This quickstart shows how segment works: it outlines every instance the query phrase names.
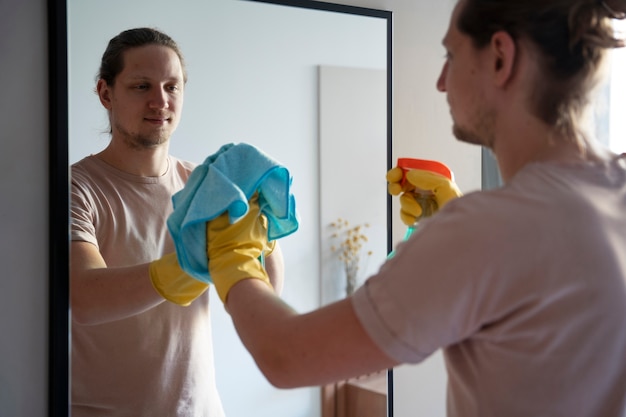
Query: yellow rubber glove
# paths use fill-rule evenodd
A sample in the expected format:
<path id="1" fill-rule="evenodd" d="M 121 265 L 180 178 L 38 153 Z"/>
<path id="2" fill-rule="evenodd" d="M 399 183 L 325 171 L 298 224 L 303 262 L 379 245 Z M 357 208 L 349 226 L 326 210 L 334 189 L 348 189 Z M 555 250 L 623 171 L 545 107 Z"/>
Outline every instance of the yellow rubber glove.
<path id="1" fill-rule="evenodd" d="M 249 200 L 249 210 L 247 214 L 236 222 L 231 225 L 227 212 L 207 223 L 207 250 L 209 270 L 213 283 L 221 300 L 225 302 L 231 288 L 239 281 L 252 278 L 259 279 L 265 282 L 271 287 L 269 278 L 260 260 L 261 256 L 265 254 L 269 247 L 267 239 L 267 220 L 260 212 L 257 193 Z"/>
<path id="2" fill-rule="evenodd" d="M 170 253 L 157 260 L 150 263 L 149 270 L 151 281 L 155 289 L 164 299 L 183 306 L 187 306 L 208 289 L 209 285 L 194 278 L 184 272 L 180 267 L 175 253 Z"/>
<path id="3" fill-rule="evenodd" d="M 273 240 L 268 242 L 264 252 L 264 257 L 266 257 L 272 254 L 275 249 L 277 241 L 275 240 Z"/>
<path id="4" fill-rule="evenodd" d="M 387 172 L 386 177 L 388 184 L 388 193 L 395 196 L 409 189 L 410 184 L 404 183 L 404 185 L 402 181 L 404 177 L 404 172 L 401 167 L 396 166 Z"/>
<path id="5" fill-rule="evenodd" d="M 422 204 L 425 204 L 430 212 L 428 215 L 434 214 L 437 210 L 441 208 L 449 201 L 462 195 L 457 185 L 452 181 L 443 175 L 426 170 L 412 169 L 405 172 L 399 167 L 396 167 L 387 172 L 388 188 L 389 194 L 396 195 L 403 193 L 400 197 L 401 211 L 400 213 L 401 219 L 407 226 L 412 226 L 425 214 L 423 208 Z M 420 200 L 425 202 L 420 204 Z"/>

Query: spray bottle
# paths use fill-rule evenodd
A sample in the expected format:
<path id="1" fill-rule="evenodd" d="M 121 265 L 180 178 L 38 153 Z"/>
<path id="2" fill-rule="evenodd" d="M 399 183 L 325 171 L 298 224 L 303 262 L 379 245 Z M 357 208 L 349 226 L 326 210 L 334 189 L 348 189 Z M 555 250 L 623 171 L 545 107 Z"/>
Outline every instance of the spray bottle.
<path id="1" fill-rule="evenodd" d="M 451 170 L 444 164 L 438 161 L 410 158 L 399 158 L 397 164 L 402 171 L 402 177 L 399 184 L 404 188 L 406 181 L 406 173 L 412 170 L 416 169 L 429 171 L 438 174 L 442 175 L 453 181 L 454 176 Z M 415 189 L 406 193 L 411 193 L 422 209 L 422 213 L 413 224 L 408 227 L 404 237 L 404 241 L 408 239 L 416 229 L 420 220 L 430 216 L 436 212 L 438 208 L 434 195 L 431 190 L 423 190 Z M 395 251 L 392 251 L 388 257 L 390 258 L 394 255 Z"/>

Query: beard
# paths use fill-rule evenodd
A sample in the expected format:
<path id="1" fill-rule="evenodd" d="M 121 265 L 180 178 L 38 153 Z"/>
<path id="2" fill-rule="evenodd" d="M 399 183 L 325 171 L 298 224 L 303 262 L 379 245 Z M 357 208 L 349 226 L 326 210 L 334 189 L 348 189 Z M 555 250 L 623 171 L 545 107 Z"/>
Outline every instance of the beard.
<path id="1" fill-rule="evenodd" d="M 452 130 L 455 137 L 462 142 L 472 144 L 478 145 L 482 145 L 483 139 L 477 134 L 468 129 L 462 127 L 455 123 Z"/>
<path id="2" fill-rule="evenodd" d="M 471 118 L 475 122 L 473 126 L 463 126 L 456 121 L 454 121 L 452 130 L 455 137 L 462 142 L 475 145 L 479 145 L 492 148 L 494 140 L 495 114 L 490 111 L 483 111 L 478 113 Z"/>
<path id="3" fill-rule="evenodd" d="M 118 124 L 115 131 L 119 132 L 120 136 L 125 144 L 132 149 L 140 150 L 145 149 L 151 149 L 160 145 L 168 141 L 172 132 L 167 129 L 158 129 L 149 133 L 131 132 Z"/>

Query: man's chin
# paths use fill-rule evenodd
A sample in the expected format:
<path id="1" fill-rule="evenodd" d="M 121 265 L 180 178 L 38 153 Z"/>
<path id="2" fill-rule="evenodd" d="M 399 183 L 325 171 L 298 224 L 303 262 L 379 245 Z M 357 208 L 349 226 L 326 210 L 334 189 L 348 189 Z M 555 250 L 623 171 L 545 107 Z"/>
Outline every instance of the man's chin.
<path id="1" fill-rule="evenodd" d="M 133 133 L 116 126 L 118 134 L 126 145 L 134 149 L 153 149 L 163 144 L 168 142 L 170 137 L 173 132 L 171 129 L 161 129 L 144 132 L 133 132 Z"/>
<path id="2" fill-rule="evenodd" d="M 453 134 L 459 141 L 470 144 L 477 145 L 484 145 L 485 142 L 484 139 L 479 136 L 478 135 L 460 127 L 454 123 L 453 128 Z"/>
<path id="3" fill-rule="evenodd" d="M 164 133 L 157 135 L 144 136 L 140 136 L 136 138 L 136 143 L 140 146 L 147 149 L 157 147 L 169 141 L 170 136 L 170 132 Z"/>

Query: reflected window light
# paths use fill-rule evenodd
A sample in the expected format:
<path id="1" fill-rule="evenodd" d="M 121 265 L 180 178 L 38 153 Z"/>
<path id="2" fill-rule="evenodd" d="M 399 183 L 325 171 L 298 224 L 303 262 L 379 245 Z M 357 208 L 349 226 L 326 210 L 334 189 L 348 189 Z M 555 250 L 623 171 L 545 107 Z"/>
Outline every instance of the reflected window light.
<path id="1" fill-rule="evenodd" d="M 626 47 L 614 49 L 611 53 L 609 92 L 610 96 L 609 102 L 608 121 L 608 146 L 613 152 L 622 153 L 626 152 L 626 120 L 623 116 L 626 106 Z M 614 22 L 614 28 L 622 37 L 626 32 L 626 21 L 623 20 Z"/>

